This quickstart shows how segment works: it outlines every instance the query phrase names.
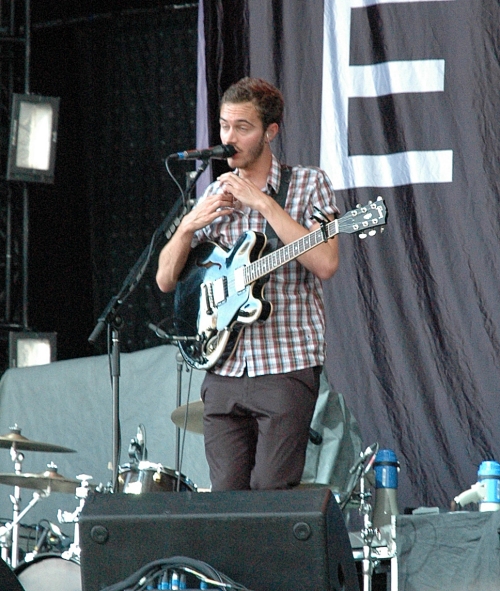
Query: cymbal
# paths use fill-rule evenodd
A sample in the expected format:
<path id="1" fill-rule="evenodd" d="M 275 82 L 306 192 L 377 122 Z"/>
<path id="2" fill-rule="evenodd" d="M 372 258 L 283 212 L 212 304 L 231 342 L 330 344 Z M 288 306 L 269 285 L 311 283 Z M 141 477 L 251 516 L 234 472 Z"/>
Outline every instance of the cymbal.
<path id="1" fill-rule="evenodd" d="M 21 434 L 21 430 L 17 425 L 9 429 L 9 433 L 0 437 L 0 448 L 9 448 L 13 446 L 18 450 L 35 451 L 61 453 L 76 453 L 76 450 L 67 448 L 57 445 L 30 440 L 22 435 Z"/>
<path id="2" fill-rule="evenodd" d="M 172 412 L 171 419 L 177 427 L 199 434 L 203 434 L 203 415 L 204 405 L 202 400 L 198 400 L 188 404 L 180 406 Z M 187 415 L 187 422 L 186 419 L 186 413 Z"/>
<path id="3" fill-rule="evenodd" d="M 82 485 L 80 480 L 66 478 L 58 473 L 55 468 L 50 468 L 42 473 L 22 473 L 16 474 L 0 473 L 0 484 L 4 484 L 24 488 L 40 490 L 50 490 L 50 492 L 55 492 L 75 494 L 78 487 Z M 88 485 L 92 488 L 96 487 L 93 485 Z"/>

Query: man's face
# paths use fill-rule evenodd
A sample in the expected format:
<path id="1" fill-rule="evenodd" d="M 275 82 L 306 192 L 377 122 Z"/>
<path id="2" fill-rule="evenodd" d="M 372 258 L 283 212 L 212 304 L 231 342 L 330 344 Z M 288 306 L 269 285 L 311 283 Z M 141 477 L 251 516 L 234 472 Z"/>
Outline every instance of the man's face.
<path id="1" fill-rule="evenodd" d="M 250 102 L 244 103 L 225 103 L 221 106 L 220 117 L 220 136 L 223 144 L 231 144 L 238 152 L 228 159 L 229 166 L 233 168 L 245 169 L 250 167 L 258 161 L 263 152 L 265 144 L 265 133 L 262 122 L 254 105 Z"/>

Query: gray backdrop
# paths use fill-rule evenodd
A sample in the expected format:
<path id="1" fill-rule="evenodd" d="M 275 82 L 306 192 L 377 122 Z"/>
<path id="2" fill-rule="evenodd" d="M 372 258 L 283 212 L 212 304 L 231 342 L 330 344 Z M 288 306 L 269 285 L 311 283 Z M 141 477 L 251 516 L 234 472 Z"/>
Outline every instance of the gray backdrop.
<path id="1" fill-rule="evenodd" d="M 113 475 L 108 466 L 112 459 L 113 440 L 112 405 L 113 401 L 107 355 L 93 357 L 57 362 L 44 366 L 7 370 L 0 383 L 0 434 L 4 436 L 15 422 L 22 428 L 21 434 L 31 440 L 58 445 L 76 450 L 76 453 L 51 453 L 26 451 L 23 466 L 23 473 L 43 473 L 51 460 L 58 465 L 59 473 L 74 480 L 78 474 L 85 473 L 93 476 L 92 482 L 107 484 Z M 166 345 L 134 353 L 121 355 L 120 400 L 120 412 L 122 440 L 120 465 L 129 462 L 128 451 L 130 440 L 137 435 L 138 425 L 142 423 L 146 428 L 148 460 L 174 470 L 176 461 L 176 428 L 170 417 L 176 407 L 177 389 L 177 347 Z M 202 435 L 186 432 L 181 472 L 199 487 L 206 488 L 210 486 Z M 53 493 L 47 498 L 40 500 L 22 522 L 32 525 L 43 517 L 57 524 L 57 509 L 74 512 L 79 502 L 72 494 Z M 191 390 L 190 401 L 199 399 L 200 386 L 205 372 L 188 370 L 184 363 L 182 375 L 181 403 L 185 404 Z M 13 493 L 12 487 L 2 483 L 0 487 L 0 517 L 12 518 L 12 507 L 8 496 Z M 14 467 L 8 449 L 0 449 L 0 473 L 14 473 Z M 22 508 L 32 497 L 32 489 L 22 489 Z"/>

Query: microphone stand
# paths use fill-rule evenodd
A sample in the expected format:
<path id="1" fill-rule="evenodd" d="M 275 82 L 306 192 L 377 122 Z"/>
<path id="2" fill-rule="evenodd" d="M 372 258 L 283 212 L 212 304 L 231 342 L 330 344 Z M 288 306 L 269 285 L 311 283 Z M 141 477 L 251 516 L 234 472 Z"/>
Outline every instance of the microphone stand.
<path id="1" fill-rule="evenodd" d="M 181 430 L 176 424 L 175 460 L 175 469 L 177 474 L 176 487 L 176 491 L 180 492 L 181 474 Z M 176 408 L 179 408 L 181 404 L 182 390 L 182 375 L 184 364 L 184 360 L 179 350 L 176 355 L 177 369 L 177 380 L 176 403 Z M 186 413 L 189 411 L 186 407 Z"/>
<path id="2" fill-rule="evenodd" d="M 183 195 L 177 200 L 172 209 L 154 233 L 151 242 L 144 250 L 130 271 L 118 293 L 110 301 L 99 317 L 96 326 L 87 340 L 93 345 L 106 325 L 111 333 L 111 373 L 113 404 L 112 410 L 113 420 L 112 491 L 117 492 L 118 474 L 118 469 L 120 457 L 119 387 L 120 371 L 120 330 L 123 324 L 122 318 L 119 314 L 121 306 L 139 283 L 163 235 L 169 240 L 175 232 L 182 219 L 191 209 L 189 197 L 198 179 L 208 166 L 209 162 L 209 157 L 203 159 L 199 168 L 193 176 Z"/>
<path id="3" fill-rule="evenodd" d="M 365 477 L 372 467 L 375 459 L 378 448 L 378 443 L 368 447 L 363 453 L 362 451 L 356 463 L 350 468 L 350 473 L 355 475 L 352 482 L 348 495 L 341 505 L 341 510 L 346 506 L 357 484 L 359 483 L 359 493 L 360 503 L 359 512 L 363 519 L 363 526 L 360 533 L 363 544 L 362 557 L 362 569 L 363 591 L 372 591 L 372 581 L 374 564 L 372 554 L 372 545 L 373 541 L 379 534 L 378 530 L 374 528 L 371 520 L 372 510 L 369 500 L 371 496 L 370 492 L 366 490 Z"/>

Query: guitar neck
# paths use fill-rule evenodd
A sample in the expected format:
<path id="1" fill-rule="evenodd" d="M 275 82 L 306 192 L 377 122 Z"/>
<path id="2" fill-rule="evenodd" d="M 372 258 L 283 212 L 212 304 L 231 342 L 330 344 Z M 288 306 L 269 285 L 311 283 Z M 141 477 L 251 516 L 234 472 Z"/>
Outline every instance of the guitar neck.
<path id="1" fill-rule="evenodd" d="M 300 256 L 325 241 L 325 233 L 327 240 L 333 237 L 339 233 L 338 219 L 324 225 L 323 227 L 311 232 L 300 238 L 276 250 L 246 266 L 245 271 L 245 284 L 248 285 L 261 278 Z"/>

